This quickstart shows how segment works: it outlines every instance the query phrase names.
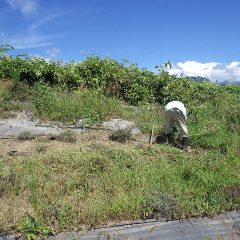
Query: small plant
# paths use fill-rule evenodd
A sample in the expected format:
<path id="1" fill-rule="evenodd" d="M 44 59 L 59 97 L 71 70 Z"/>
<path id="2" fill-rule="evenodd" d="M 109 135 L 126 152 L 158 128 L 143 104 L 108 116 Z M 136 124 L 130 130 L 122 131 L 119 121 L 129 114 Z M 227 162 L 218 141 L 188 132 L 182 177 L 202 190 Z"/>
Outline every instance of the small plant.
<path id="1" fill-rule="evenodd" d="M 17 229 L 19 232 L 19 234 L 24 238 L 22 239 L 30 240 L 34 240 L 38 238 L 36 237 L 44 238 L 48 237 L 48 236 L 53 234 L 52 230 L 48 227 L 43 224 L 38 220 L 31 216 L 28 216 L 27 218 L 23 220 L 17 228 Z"/>
<path id="2" fill-rule="evenodd" d="M 119 129 L 113 132 L 113 133 L 110 137 L 111 140 L 123 143 L 123 142 L 127 142 L 125 141 L 130 140 L 131 136 L 131 129 L 127 128 L 125 129 Z"/>
<path id="3" fill-rule="evenodd" d="M 60 141 L 71 143 L 75 143 L 77 141 L 77 137 L 75 132 L 71 130 L 68 129 L 61 133 L 60 134 L 57 139 Z"/>
<path id="4" fill-rule="evenodd" d="M 23 141 L 30 140 L 34 139 L 34 137 L 31 133 L 30 131 L 24 131 L 20 133 L 17 138 L 19 139 L 17 140 Z"/>
<path id="5" fill-rule="evenodd" d="M 57 140 L 58 138 L 58 136 L 54 134 L 49 134 L 47 138 L 48 138 L 48 140 L 52 141 L 53 140 Z"/>
<path id="6" fill-rule="evenodd" d="M 2 108 L 4 110 L 9 110 L 11 103 L 11 94 L 9 90 L 5 89 L 3 89 L 0 93 L 0 108 Z"/>
<path id="7" fill-rule="evenodd" d="M 149 208 L 151 213 L 150 216 L 151 217 L 153 217 L 156 219 L 164 219 L 168 220 L 177 219 L 180 217 L 181 213 L 181 209 L 176 199 L 174 198 L 170 195 L 165 193 L 159 192 L 153 192 L 148 198 L 147 205 L 149 206 L 144 206 Z M 148 216 L 145 217 L 150 217 Z"/>
<path id="8" fill-rule="evenodd" d="M 43 153 L 47 151 L 47 149 L 46 145 L 37 145 L 35 149 L 38 153 Z"/>
<path id="9" fill-rule="evenodd" d="M 240 185 L 235 185 L 231 186 L 227 186 L 223 188 L 223 193 L 225 197 L 226 200 L 229 201 L 238 203 L 240 200 Z"/>
<path id="10" fill-rule="evenodd" d="M 41 115 L 42 114 L 45 112 L 49 113 L 49 112 L 53 111 L 53 107 L 52 105 L 54 101 L 54 96 L 50 90 L 47 84 L 46 84 L 41 81 L 40 81 L 36 83 L 34 87 L 35 97 L 34 103 L 37 113 Z"/>

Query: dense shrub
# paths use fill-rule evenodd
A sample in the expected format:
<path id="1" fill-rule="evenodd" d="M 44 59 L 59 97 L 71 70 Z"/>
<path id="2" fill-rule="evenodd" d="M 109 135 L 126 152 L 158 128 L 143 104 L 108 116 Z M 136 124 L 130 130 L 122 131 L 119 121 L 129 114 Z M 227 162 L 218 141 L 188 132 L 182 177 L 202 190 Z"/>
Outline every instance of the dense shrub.
<path id="1" fill-rule="evenodd" d="M 52 85 L 59 85 L 64 86 L 71 90 L 78 88 L 85 88 L 98 91 L 102 93 L 106 96 L 114 97 L 125 101 L 133 105 L 139 105 L 140 103 L 155 102 L 163 104 L 172 99 L 184 101 L 188 105 L 194 105 L 211 100 L 217 97 L 224 91 L 239 94 L 239 87 L 222 87 L 211 82 L 197 82 L 187 78 L 179 78 L 170 75 L 160 66 L 158 74 L 145 69 L 141 69 L 135 64 L 129 64 L 125 62 L 121 63 L 107 57 L 103 59 L 93 55 L 88 57 L 82 62 L 74 62 L 64 63 L 60 61 L 47 61 L 43 58 L 29 57 L 23 54 L 15 57 L 5 54 L 5 51 L 12 49 L 2 46 L 0 54 L 0 78 L 14 78 L 15 82 L 23 82 L 32 85 L 40 81 Z"/>

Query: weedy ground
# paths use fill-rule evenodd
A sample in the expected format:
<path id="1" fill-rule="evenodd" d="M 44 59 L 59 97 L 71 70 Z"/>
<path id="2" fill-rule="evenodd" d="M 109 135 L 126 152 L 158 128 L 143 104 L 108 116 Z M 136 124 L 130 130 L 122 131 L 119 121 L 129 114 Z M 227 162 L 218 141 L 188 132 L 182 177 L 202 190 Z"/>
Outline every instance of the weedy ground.
<path id="1" fill-rule="evenodd" d="M 46 137 L 36 137 L 32 139 L 1 139 L 0 147 L 0 232 L 11 232 L 29 215 L 48 226 L 56 231 L 71 230 L 77 230 L 87 227 L 106 224 L 110 222 L 118 222 L 152 218 L 165 219 L 175 219 L 209 215 L 224 211 L 238 209 L 240 205 L 240 151 L 239 147 L 240 135 L 239 99 L 236 95 L 224 94 L 210 102 L 206 102 L 189 108 L 190 113 L 188 122 L 192 152 L 188 153 L 168 145 L 153 145 L 150 149 L 144 140 L 154 124 L 156 134 L 161 132 L 164 122 L 162 106 L 150 104 L 137 107 L 129 106 L 115 99 L 108 98 L 97 92 L 85 91 L 68 93 L 64 90 L 39 85 L 29 93 L 23 84 L 20 92 L 16 95 L 12 95 L 10 88 L 11 83 L 4 81 L 0 88 L 2 118 L 12 115 L 14 111 L 20 111 L 24 109 L 32 112 L 34 116 L 46 121 L 57 121 L 65 123 L 74 123 L 83 118 L 89 126 L 111 118 L 121 118 L 135 121 L 143 131 L 142 135 L 121 143 L 110 140 L 111 132 L 100 130 L 88 131 L 73 137 L 75 141 L 65 142 L 58 139 L 52 140 Z"/>

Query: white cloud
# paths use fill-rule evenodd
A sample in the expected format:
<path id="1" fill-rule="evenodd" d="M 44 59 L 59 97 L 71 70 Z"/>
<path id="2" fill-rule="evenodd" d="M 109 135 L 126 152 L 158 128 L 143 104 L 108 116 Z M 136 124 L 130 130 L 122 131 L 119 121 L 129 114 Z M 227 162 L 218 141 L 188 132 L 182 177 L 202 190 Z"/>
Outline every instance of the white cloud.
<path id="1" fill-rule="evenodd" d="M 48 46 L 54 43 L 50 40 L 48 36 L 41 35 L 43 36 L 37 35 L 39 36 L 34 35 L 28 36 L 27 35 L 19 38 L 12 38 L 10 41 L 15 48 L 18 49 L 28 49 L 40 47 Z"/>
<path id="2" fill-rule="evenodd" d="M 184 76 L 203 77 L 215 82 L 215 81 L 219 82 L 226 81 L 232 82 L 230 81 L 240 81 L 240 62 L 235 61 L 228 64 L 226 64 L 215 62 L 211 62 L 203 63 L 195 61 L 187 61 L 183 62 L 180 62 L 175 65 L 174 64 L 172 68 L 167 71 L 172 75 Z"/>
<path id="3" fill-rule="evenodd" d="M 5 0 L 10 7 L 14 10 L 16 10 L 20 11 L 23 15 L 28 16 L 34 14 L 38 11 L 40 7 L 38 3 L 38 0 Z"/>
<path id="4" fill-rule="evenodd" d="M 54 20 L 57 18 L 61 17 L 62 16 L 64 15 L 59 13 L 53 13 L 55 14 L 51 14 L 44 16 L 41 17 L 40 20 L 36 21 L 32 23 L 31 24 L 29 28 L 29 31 L 33 31 L 37 30 L 41 27 Z"/>
<path id="5" fill-rule="evenodd" d="M 24 33 L 20 35 L 12 36 L 11 37 L 7 36 L 4 32 L 0 32 L 0 43 L 7 43 L 14 47 L 16 49 L 28 49 L 41 47 L 48 46 L 54 44 L 54 39 L 61 37 L 57 35 L 53 36 L 31 33 Z"/>
<path id="6" fill-rule="evenodd" d="M 9 32 L 9 27 L 2 28 L 2 32 L 0 29 L 0 43 L 8 43 L 17 49 L 29 49 L 43 47 L 53 45 L 57 39 L 65 36 L 65 34 L 54 34 L 53 32 L 49 33 L 43 33 L 46 29 L 48 30 L 53 27 L 53 21 L 61 17 L 67 13 L 65 12 L 61 12 L 54 10 L 54 12 L 50 11 L 51 10 L 46 10 L 40 7 L 40 0 L 3 0 L 8 4 L 12 10 L 20 12 L 23 15 L 31 18 L 24 19 L 23 24 L 21 28 L 16 28 L 14 32 L 12 31 Z M 21 17 L 18 21 L 22 21 Z"/>
<path id="7" fill-rule="evenodd" d="M 49 57 L 47 57 L 51 59 L 55 58 L 60 54 L 61 50 L 57 48 L 52 48 L 47 50 L 46 49 L 46 53 L 47 53 Z"/>
<path id="8" fill-rule="evenodd" d="M 57 13 L 51 14 L 43 14 L 39 13 L 43 16 L 39 20 L 35 21 L 31 21 L 31 23 L 24 29 L 23 27 L 19 33 L 15 32 L 13 35 L 9 35 L 7 32 L 3 31 L 0 32 L 0 43 L 8 43 L 17 49 L 28 49 L 42 47 L 48 46 L 54 44 L 54 40 L 61 38 L 65 36 L 64 34 L 48 34 L 40 33 L 38 28 L 43 27 L 50 22 L 51 22 L 64 14 Z M 19 0 L 12 0 L 10 1 L 15 1 L 17 2 Z M 24 3 L 25 0 L 23 0 Z M 9 1 L 11 0 L 6 0 Z"/>

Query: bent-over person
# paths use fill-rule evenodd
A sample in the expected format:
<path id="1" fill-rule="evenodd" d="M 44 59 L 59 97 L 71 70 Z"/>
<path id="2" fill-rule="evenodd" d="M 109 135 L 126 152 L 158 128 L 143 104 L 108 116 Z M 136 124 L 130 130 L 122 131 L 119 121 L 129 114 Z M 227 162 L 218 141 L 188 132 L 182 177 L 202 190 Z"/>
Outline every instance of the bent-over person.
<path id="1" fill-rule="evenodd" d="M 165 126 L 164 131 L 165 137 L 168 141 L 169 143 L 170 139 L 170 136 L 172 129 L 174 126 L 178 126 L 180 128 L 181 148 L 182 149 L 187 150 L 188 144 L 188 139 L 187 120 L 187 112 L 185 107 L 183 103 L 179 101 L 171 101 L 164 107 L 165 117 Z"/>

